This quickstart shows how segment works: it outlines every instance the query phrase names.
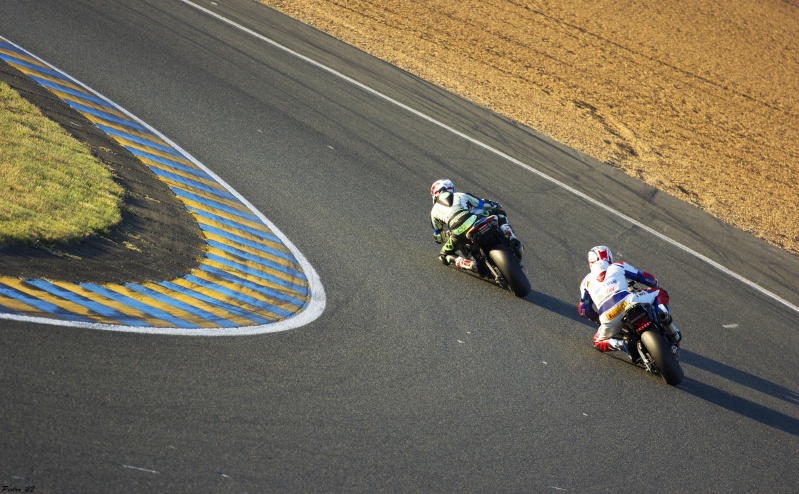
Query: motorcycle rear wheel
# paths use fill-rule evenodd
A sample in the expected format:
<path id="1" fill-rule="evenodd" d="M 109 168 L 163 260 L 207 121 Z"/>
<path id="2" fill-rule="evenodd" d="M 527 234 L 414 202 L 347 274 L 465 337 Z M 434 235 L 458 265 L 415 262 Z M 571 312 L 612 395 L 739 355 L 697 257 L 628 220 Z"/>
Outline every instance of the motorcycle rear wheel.
<path id="1" fill-rule="evenodd" d="M 670 347 L 663 336 L 659 333 L 655 331 L 644 331 L 641 335 L 641 341 L 654 360 L 662 378 L 670 385 L 677 385 L 683 380 L 684 374 L 679 362 L 676 357 L 672 352 Z"/>
<path id="2" fill-rule="evenodd" d="M 524 272 L 515 256 L 502 244 L 498 244 L 489 251 L 489 255 L 494 263 L 502 274 L 508 287 L 514 295 L 521 298 L 526 296 L 530 292 L 531 288 L 529 280 Z"/>

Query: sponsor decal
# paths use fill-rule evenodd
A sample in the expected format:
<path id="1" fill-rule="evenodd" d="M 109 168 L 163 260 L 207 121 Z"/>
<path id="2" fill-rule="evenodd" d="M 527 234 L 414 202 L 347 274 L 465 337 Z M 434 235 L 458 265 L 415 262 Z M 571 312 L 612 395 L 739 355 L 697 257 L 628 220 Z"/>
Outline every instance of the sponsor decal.
<path id="1" fill-rule="evenodd" d="M 627 306 L 627 302 L 623 301 L 615 307 L 606 313 L 605 315 L 609 320 L 613 319 L 623 312 L 626 308 Z"/>

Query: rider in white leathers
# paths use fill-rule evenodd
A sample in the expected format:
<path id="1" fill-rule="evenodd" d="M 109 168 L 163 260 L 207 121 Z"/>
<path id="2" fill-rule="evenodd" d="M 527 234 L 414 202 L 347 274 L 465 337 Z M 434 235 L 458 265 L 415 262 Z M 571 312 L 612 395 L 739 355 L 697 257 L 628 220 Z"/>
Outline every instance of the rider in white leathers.
<path id="1" fill-rule="evenodd" d="M 434 203 L 431 212 L 431 221 L 434 239 L 438 243 L 443 243 L 445 229 L 449 229 L 450 235 L 440 252 L 439 259 L 446 265 L 454 262 L 456 268 L 477 271 L 477 266 L 474 261 L 455 255 L 465 240 L 465 234 L 481 216 L 492 214 L 498 214 L 500 227 L 520 257 L 523 251 L 522 245 L 508 223 L 501 205 L 495 202 L 478 198 L 470 194 L 455 191 L 454 183 L 447 179 L 435 181 L 431 188 L 431 194 Z"/>
<path id="2" fill-rule="evenodd" d="M 646 303 L 656 305 L 658 309 L 658 316 L 672 344 L 677 345 L 681 339 L 681 334 L 674 325 L 668 307 L 669 297 L 666 291 L 658 287 L 658 281 L 653 275 L 643 272 L 624 262 L 613 263 L 611 251 L 607 246 L 596 246 L 589 251 L 588 256 L 590 272 L 582 281 L 580 289 L 581 298 L 577 308 L 580 315 L 600 325 L 593 338 L 594 346 L 602 352 L 618 350 L 625 350 L 622 340 L 614 337 L 620 332 L 624 310 L 632 302 Z M 650 288 L 646 291 L 632 293 L 628 289 L 628 280 L 633 280 Z"/>

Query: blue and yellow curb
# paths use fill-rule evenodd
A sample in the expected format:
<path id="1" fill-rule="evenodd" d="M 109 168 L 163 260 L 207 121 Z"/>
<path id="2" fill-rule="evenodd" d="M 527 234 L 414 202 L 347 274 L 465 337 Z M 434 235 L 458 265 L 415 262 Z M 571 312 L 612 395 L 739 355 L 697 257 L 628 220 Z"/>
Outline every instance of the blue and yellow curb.
<path id="1" fill-rule="evenodd" d="M 324 290 L 315 270 L 294 245 L 262 214 L 212 172 L 164 136 L 109 100 L 18 46 L 0 37 L 0 58 L 61 99 L 134 155 L 168 186 L 197 222 L 205 240 L 204 257 L 196 268 L 175 279 L 142 283 L 77 283 L 39 279 L 21 279 L 0 275 L 0 318 L 76 327 L 163 334 L 198 335 L 230 335 L 267 333 L 295 328 L 313 321 L 323 312 L 326 301 Z"/>

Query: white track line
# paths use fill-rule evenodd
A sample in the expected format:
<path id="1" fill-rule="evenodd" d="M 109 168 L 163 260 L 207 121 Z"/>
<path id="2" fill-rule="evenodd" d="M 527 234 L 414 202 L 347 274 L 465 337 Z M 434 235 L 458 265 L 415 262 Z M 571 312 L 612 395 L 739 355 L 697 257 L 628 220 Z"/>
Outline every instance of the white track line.
<path id="1" fill-rule="evenodd" d="M 799 307 L 783 298 L 740 275 L 702 254 L 655 230 L 570 186 L 516 159 L 501 151 L 471 137 L 421 112 L 402 103 L 319 62 L 301 54 L 269 38 L 239 24 L 208 9 L 187 0 L 180 1 L 200 11 L 294 56 L 341 79 L 346 81 L 371 94 L 405 110 L 420 118 L 444 129 L 490 152 L 507 160 L 577 196 L 585 201 L 614 215 L 634 225 L 668 243 L 692 255 L 728 275 L 774 300 L 799 313 Z"/>

